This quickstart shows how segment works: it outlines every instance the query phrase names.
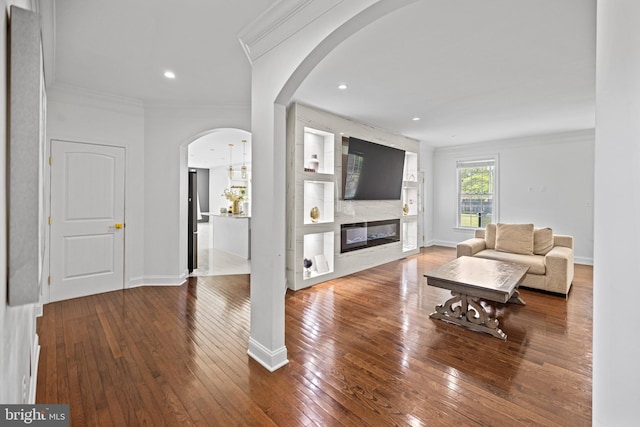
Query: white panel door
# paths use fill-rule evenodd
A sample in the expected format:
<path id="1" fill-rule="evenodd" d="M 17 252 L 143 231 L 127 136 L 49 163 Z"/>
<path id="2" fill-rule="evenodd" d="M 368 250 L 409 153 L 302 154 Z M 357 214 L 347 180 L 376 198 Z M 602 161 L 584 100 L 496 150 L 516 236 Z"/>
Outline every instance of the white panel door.
<path id="1" fill-rule="evenodd" d="M 123 289 L 124 249 L 124 224 L 125 148 L 53 140 L 52 144 L 51 185 L 51 227 L 50 302 L 116 290 Z"/>

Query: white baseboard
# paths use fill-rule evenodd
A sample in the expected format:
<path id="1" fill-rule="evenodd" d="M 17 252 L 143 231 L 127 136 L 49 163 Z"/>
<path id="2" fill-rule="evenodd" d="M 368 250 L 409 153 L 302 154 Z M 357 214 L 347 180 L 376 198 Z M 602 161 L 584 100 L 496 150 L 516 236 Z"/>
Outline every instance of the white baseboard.
<path id="1" fill-rule="evenodd" d="M 259 363 L 268 370 L 272 372 L 280 368 L 288 363 L 286 346 L 284 346 L 274 351 L 270 350 L 252 338 L 249 338 L 249 344 L 248 355 Z"/>
<path id="2" fill-rule="evenodd" d="M 435 240 L 434 242 L 433 240 L 433 245 L 447 247 L 451 247 L 455 248 L 459 242 L 452 242 Z"/>
<path id="3" fill-rule="evenodd" d="M 574 257 L 574 263 L 576 264 L 580 264 L 593 266 L 593 258 L 583 257 Z"/>
<path id="4" fill-rule="evenodd" d="M 126 289 L 140 287 L 145 285 L 144 278 L 142 277 L 139 277 L 135 278 L 131 278 L 125 286 Z"/>
<path id="5" fill-rule="evenodd" d="M 40 353 L 39 336 L 35 333 L 34 341 L 32 349 L 31 371 L 31 375 L 29 383 L 29 388 L 28 399 L 27 404 L 36 404 L 36 391 L 38 372 L 39 359 Z"/>
<path id="6" fill-rule="evenodd" d="M 130 279 L 125 288 L 133 288 L 145 286 L 180 286 L 185 283 L 187 276 L 186 274 L 178 276 L 150 276 L 135 278 Z"/>

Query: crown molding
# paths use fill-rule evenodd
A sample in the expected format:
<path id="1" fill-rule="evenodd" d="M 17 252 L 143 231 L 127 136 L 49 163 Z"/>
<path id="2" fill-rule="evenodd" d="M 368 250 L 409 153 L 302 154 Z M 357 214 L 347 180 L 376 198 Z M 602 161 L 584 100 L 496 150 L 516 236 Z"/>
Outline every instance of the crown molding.
<path id="1" fill-rule="evenodd" d="M 144 110 L 142 101 L 136 99 L 123 97 L 111 94 L 66 84 L 60 83 L 55 83 L 46 89 L 47 99 L 48 103 L 58 103 L 90 106 L 118 112 L 126 112 L 129 114 L 143 114 Z"/>
<path id="2" fill-rule="evenodd" d="M 282 0 L 277 2 L 259 16 L 238 34 L 239 41 L 248 59 L 252 63 L 271 50 L 332 9 L 344 0 Z"/>
<path id="3" fill-rule="evenodd" d="M 571 130 L 545 133 L 492 140 L 475 142 L 453 146 L 435 148 L 435 153 L 444 153 L 467 152 L 475 150 L 500 149 L 531 146 L 531 145 L 540 146 L 550 144 L 573 143 L 593 143 L 595 140 L 595 128 L 586 128 Z"/>

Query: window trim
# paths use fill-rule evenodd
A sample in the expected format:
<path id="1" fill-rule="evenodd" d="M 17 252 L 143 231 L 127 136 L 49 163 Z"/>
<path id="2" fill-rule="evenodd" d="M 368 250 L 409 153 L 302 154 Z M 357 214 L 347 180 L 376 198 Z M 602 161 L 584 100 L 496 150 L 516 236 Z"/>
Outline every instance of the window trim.
<path id="1" fill-rule="evenodd" d="M 493 207 L 492 205 L 493 214 L 492 223 L 498 224 L 499 220 L 499 180 L 499 157 L 496 153 L 491 155 L 460 158 L 455 161 L 455 178 L 456 182 L 455 203 L 455 229 L 466 230 L 473 230 L 480 229 L 483 227 L 471 226 L 465 226 L 460 224 L 460 168 L 462 165 L 479 164 L 493 162 L 494 167 L 493 198 Z"/>

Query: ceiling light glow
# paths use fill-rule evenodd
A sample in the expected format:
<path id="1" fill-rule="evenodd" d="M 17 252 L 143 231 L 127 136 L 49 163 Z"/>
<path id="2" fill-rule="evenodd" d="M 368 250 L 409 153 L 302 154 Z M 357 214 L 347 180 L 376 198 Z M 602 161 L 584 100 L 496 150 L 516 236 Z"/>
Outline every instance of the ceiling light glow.
<path id="1" fill-rule="evenodd" d="M 347 85 L 343 83 L 344 84 L 339 84 L 338 87 L 338 89 L 343 90 L 345 90 L 349 87 Z"/>
<path id="2" fill-rule="evenodd" d="M 421 119 L 418 117 L 413 117 L 412 120 L 414 121 L 418 121 Z"/>
<path id="3" fill-rule="evenodd" d="M 169 79 L 175 79 L 175 73 L 171 71 L 165 71 L 164 74 L 165 77 Z"/>

